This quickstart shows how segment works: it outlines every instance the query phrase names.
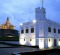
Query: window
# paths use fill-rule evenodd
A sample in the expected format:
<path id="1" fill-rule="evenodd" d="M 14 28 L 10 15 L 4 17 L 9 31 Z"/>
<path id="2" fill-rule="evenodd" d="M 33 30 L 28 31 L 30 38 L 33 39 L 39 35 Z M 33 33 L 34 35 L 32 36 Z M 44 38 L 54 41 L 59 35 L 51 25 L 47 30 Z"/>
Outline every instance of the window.
<path id="1" fill-rule="evenodd" d="M 32 41 L 32 39 L 29 40 Z"/>
<path id="2" fill-rule="evenodd" d="M 56 33 L 56 29 L 54 27 L 54 33 Z"/>
<path id="3" fill-rule="evenodd" d="M 50 38 L 49 41 L 50 43 Z"/>
<path id="4" fill-rule="evenodd" d="M 25 39 L 24 40 L 25 42 Z"/>
<path id="5" fill-rule="evenodd" d="M 58 29 L 58 33 L 60 34 L 60 29 Z"/>
<path id="6" fill-rule="evenodd" d="M 60 42 L 60 39 L 59 40 Z"/>
<path id="7" fill-rule="evenodd" d="M 34 33 L 34 28 L 31 28 L 31 33 Z"/>
<path id="8" fill-rule="evenodd" d="M 30 30 L 26 29 L 26 33 L 28 33 L 28 31 Z"/>
<path id="9" fill-rule="evenodd" d="M 24 30 L 21 30 L 22 35 L 24 32 Z"/>
<path id="10" fill-rule="evenodd" d="M 48 28 L 48 32 L 51 32 L 51 28 L 49 26 Z"/>

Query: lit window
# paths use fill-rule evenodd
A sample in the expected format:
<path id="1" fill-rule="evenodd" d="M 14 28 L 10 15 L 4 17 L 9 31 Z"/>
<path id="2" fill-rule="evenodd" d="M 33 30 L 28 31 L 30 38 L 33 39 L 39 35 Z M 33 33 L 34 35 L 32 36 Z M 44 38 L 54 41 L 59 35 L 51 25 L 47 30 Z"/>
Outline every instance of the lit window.
<path id="1" fill-rule="evenodd" d="M 30 30 L 26 29 L 26 33 L 28 33 L 28 31 Z"/>
<path id="2" fill-rule="evenodd" d="M 51 32 L 51 28 L 49 26 L 48 28 L 48 32 Z"/>
<path id="3" fill-rule="evenodd" d="M 54 27 L 54 33 L 56 33 L 56 29 Z"/>
<path id="4" fill-rule="evenodd" d="M 21 30 L 21 34 L 25 33 L 24 32 L 24 30 Z"/>
<path id="5" fill-rule="evenodd" d="M 31 28 L 31 33 L 34 33 L 34 28 Z"/>

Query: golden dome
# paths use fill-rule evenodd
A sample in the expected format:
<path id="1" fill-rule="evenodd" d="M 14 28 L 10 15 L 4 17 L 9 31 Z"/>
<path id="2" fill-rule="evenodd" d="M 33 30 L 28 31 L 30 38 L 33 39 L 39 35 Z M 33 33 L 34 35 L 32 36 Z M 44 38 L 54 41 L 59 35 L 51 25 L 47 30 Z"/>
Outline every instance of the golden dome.
<path id="1" fill-rule="evenodd" d="M 8 16 L 7 19 L 5 23 L 0 26 L 1 29 L 14 29 L 16 27 L 14 26 L 10 23 Z"/>

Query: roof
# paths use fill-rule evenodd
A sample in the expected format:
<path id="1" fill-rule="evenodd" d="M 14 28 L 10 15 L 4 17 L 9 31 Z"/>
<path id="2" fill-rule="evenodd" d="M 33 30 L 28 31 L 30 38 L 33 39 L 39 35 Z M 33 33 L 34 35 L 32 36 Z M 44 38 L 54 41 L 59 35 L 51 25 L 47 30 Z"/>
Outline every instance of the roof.
<path id="1" fill-rule="evenodd" d="M 16 26 L 13 26 L 10 22 L 8 16 L 7 19 L 5 23 L 1 25 L 1 26 L 5 25 L 4 26 L 6 25 L 14 27 Z"/>
<path id="2" fill-rule="evenodd" d="M 13 30 L 15 26 L 13 26 L 10 22 L 8 16 L 7 19 L 5 23 L 1 25 L 0 24 L 0 28 L 5 29 L 9 29 L 13 28 Z"/>

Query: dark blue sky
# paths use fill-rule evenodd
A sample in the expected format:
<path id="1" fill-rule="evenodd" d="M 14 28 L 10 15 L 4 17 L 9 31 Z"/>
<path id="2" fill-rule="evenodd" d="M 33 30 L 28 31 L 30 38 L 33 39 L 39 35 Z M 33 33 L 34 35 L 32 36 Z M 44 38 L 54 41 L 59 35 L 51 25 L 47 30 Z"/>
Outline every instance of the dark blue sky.
<path id="1" fill-rule="evenodd" d="M 19 26 L 21 22 L 25 22 L 33 20 L 35 17 L 35 8 L 40 7 L 41 7 L 41 0 L 0 0 L 0 25 L 4 23 L 5 22 L 7 17 L 9 17 L 11 24 L 15 25 L 17 30 L 19 30 L 20 27 Z M 46 9 L 46 15 L 47 19 L 49 19 L 60 23 L 60 0 L 44 0 L 44 6 Z"/>

